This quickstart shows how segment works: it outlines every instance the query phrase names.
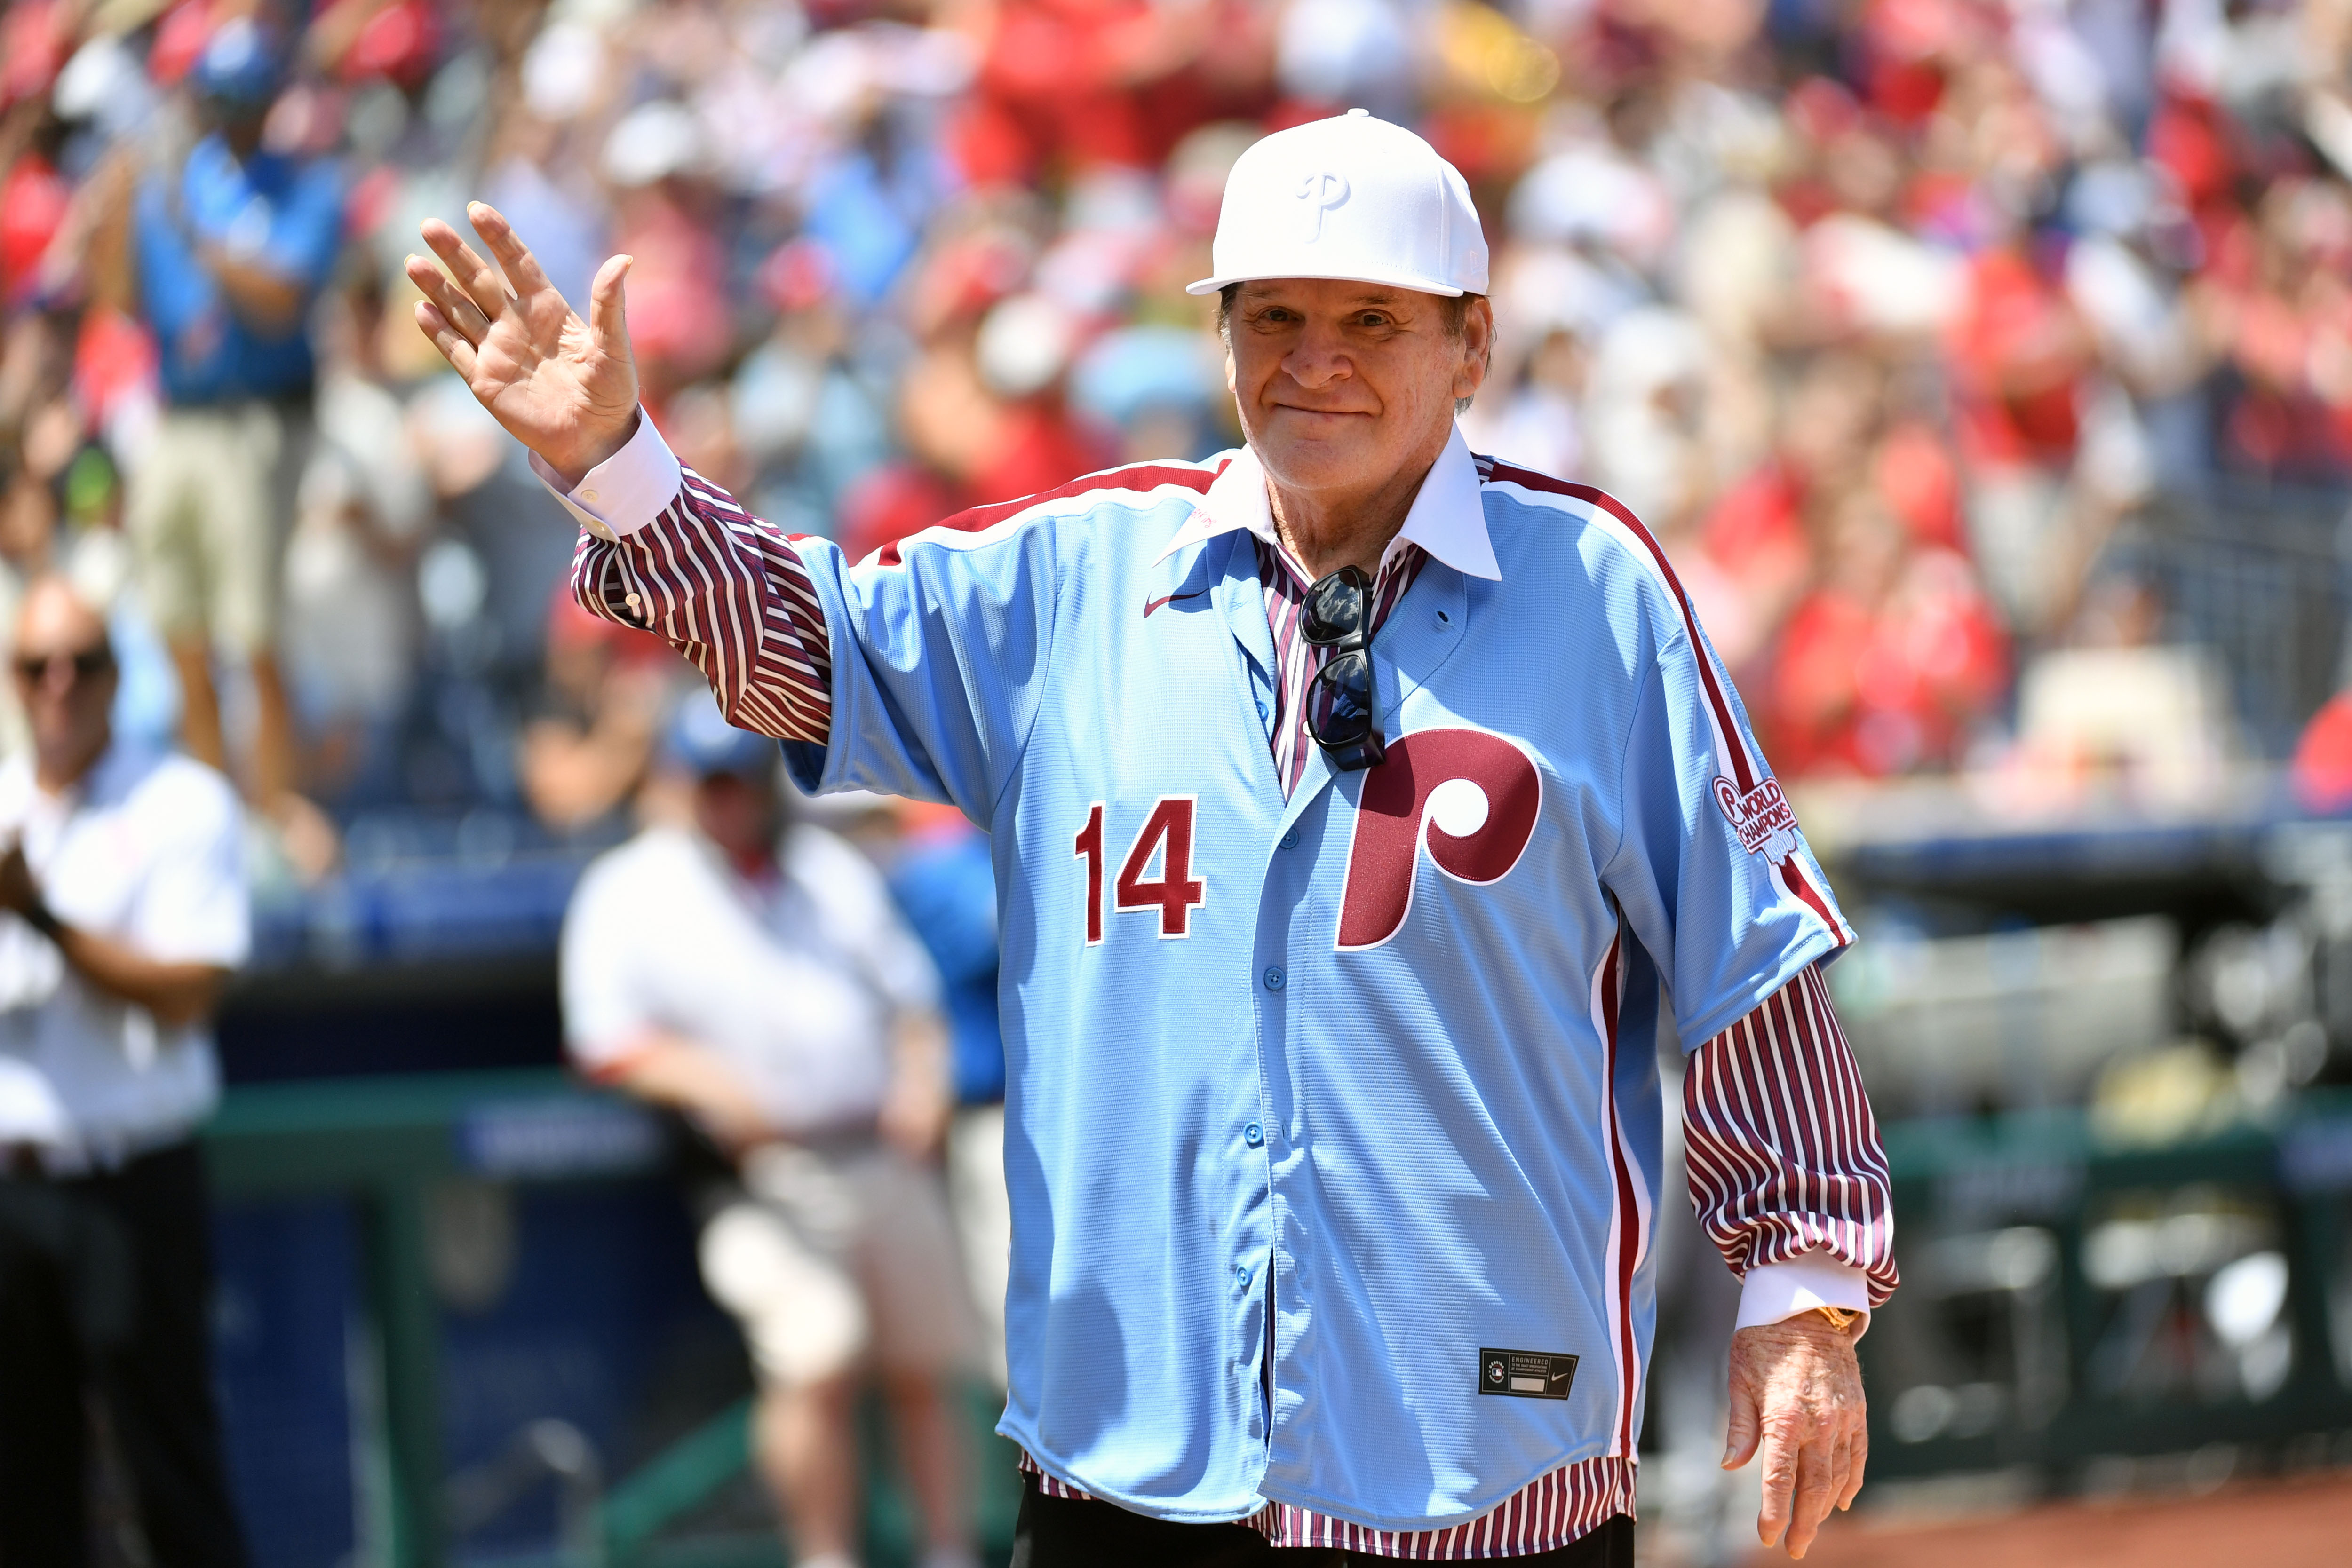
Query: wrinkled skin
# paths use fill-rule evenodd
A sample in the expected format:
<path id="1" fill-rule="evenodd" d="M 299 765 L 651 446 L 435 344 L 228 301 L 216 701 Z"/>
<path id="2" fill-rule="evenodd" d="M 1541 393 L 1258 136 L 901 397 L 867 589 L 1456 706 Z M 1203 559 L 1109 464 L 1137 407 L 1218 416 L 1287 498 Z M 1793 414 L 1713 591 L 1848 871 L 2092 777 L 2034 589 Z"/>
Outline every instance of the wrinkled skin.
<path id="1" fill-rule="evenodd" d="M 1730 1418 L 1723 1468 L 1738 1469 L 1762 1450 L 1764 1489 L 1757 1531 L 1764 1546 L 1783 1545 L 1791 1558 L 1802 1558 L 1831 1511 L 1850 1508 L 1863 1483 L 1868 1451 L 1865 1395 L 1852 1337 L 1859 1324 L 1839 1332 L 1816 1313 L 1806 1313 L 1782 1322 L 1740 1329 L 1732 1339 L 1729 1373 Z"/>

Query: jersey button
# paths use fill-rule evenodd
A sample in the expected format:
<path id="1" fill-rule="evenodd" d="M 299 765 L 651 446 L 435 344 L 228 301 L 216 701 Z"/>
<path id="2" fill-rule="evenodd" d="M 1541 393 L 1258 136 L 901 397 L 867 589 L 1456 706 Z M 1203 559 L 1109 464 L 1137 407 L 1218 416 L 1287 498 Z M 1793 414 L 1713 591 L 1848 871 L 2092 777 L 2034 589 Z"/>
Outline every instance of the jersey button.
<path id="1" fill-rule="evenodd" d="M 1235 1264 L 1234 1271 L 1234 1277 L 1237 1288 L 1247 1289 L 1252 1277 L 1252 1269 L 1246 1264 Z"/>
<path id="2" fill-rule="evenodd" d="M 1299 835 L 1296 827 L 1285 831 L 1279 841 L 1279 847 L 1285 851 L 1295 849 L 1299 841 Z"/>
<path id="3" fill-rule="evenodd" d="M 1264 972 L 1263 980 L 1265 987 L 1270 991 L 1279 992 L 1284 988 L 1286 979 L 1284 969 L 1278 966 L 1270 966 Z"/>
<path id="4" fill-rule="evenodd" d="M 1265 721 L 1269 716 L 1269 706 L 1264 700 L 1259 700 L 1256 705 L 1258 715 L 1262 722 Z"/>
<path id="5" fill-rule="evenodd" d="M 1244 1130 L 1244 1141 L 1248 1147 L 1255 1149 L 1263 1146 L 1265 1140 L 1265 1134 L 1261 1124 L 1255 1122 L 1247 1124 Z"/>

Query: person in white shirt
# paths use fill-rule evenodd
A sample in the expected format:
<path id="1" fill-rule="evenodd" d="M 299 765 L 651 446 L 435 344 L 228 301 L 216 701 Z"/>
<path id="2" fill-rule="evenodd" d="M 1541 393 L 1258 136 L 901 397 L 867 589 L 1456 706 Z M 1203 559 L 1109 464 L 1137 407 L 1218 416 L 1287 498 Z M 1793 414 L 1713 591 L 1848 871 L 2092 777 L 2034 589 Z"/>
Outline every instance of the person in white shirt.
<path id="1" fill-rule="evenodd" d="M 877 1372 L 926 1533 L 925 1568 L 973 1568 L 953 1378 L 974 1366 L 975 1335 L 936 1161 L 950 1110 L 938 979 L 924 949 L 896 915 L 882 881 L 856 849 L 810 823 L 787 824 L 774 741 L 731 727 L 708 704 L 685 704 L 669 733 L 668 761 L 693 777 L 693 827 L 654 826 L 590 866 L 568 912 L 562 946 L 562 995 L 569 1050 L 590 1076 L 688 1114 L 735 1164 L 741 1184 L 705 1223 L 699 1249 L 709 1292 L 740 1320 L 762 1385 L 756 1427 L 761 1467 L 788 1521 L 803 1568 L 853 1564 L 857 1481 L 852 1414 L 861 1372 Z"/>
<path id="2" fill-rule="evenodd" d="M 27 717 L 33 747 L 0 768 L 0 1562 L 75 1568 L 88 1557 L 84 1441 L 87 1390 L 99 1393 L 129 1472 L 151 1559 L 177 1568 L 242 1564 L 246 1555 L 226 1479 L 209 1362 L 209 1223 L 195 1130 L 216 1104 L 219 1075 L 208 1023 L 223 984 L 247 954 L 249 928 L 239 805 L 225 779 L 192 759 L 116 742 L 109 720 L 118 674 L 104 620 L 60 577 L 29 586 L 16 627 L 11 675 Z"/>

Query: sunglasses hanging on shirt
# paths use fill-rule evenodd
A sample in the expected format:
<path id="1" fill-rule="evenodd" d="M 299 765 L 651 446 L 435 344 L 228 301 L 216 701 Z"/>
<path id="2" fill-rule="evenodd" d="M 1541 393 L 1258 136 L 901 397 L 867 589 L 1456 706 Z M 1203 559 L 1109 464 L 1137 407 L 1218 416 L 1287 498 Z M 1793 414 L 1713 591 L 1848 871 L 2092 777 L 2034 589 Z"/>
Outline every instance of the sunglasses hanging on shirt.
<path id="1" fill-rule="evenodd" d="M 1307 592 L 1300 633 L 1308 644 L 1331 651 L 1307 689 L 1305 718 L 1309 732 L 1337 768 L 1346 772 L 1375 767 L 1384 757 L 1384 740 L 1379 729 L 1375 674 L 1370 655 L 1374 583 L 1358 568 L 1347 565 L 1316 581 Z"/>

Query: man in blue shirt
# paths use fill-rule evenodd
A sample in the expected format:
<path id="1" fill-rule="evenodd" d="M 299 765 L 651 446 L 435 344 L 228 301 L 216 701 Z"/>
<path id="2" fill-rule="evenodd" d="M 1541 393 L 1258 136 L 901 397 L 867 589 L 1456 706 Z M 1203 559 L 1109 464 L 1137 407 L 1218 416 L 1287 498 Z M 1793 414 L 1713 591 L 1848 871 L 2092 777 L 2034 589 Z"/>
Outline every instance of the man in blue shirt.
<path id="1" fill-rule="evenodd" d="M 226 768 L 213 664 L 215 653 L 248 664 L 258 707 L 254 755 L 244 777 L 249 797 L 290 832 L 289 849 L 314 845 L 324 821 L 294 792 L 296 753 L 290 710 L 275 653 L 282 549 L 308 440 L 314 368 L 306 317 L 337 261 L 343 183 L 331 162 L 266 150 L 262 125 L 284 76 L 286 46 L 268 26 L 240 17 L 215 32 L 189 75 L 208 131 L 178 166 L 150 170 L 131 196 L 129 239 L 139 310 L 156 336 L 165 407 L 151 447 L 132 475 L 125 514 L 150 611 L 168 641 L 184 688 L 184 741 L 191 754 L 215 767 Z"/>

